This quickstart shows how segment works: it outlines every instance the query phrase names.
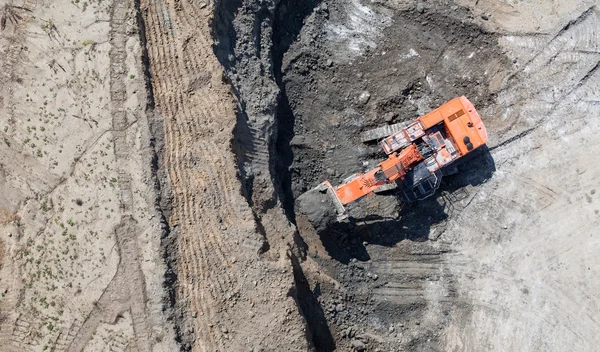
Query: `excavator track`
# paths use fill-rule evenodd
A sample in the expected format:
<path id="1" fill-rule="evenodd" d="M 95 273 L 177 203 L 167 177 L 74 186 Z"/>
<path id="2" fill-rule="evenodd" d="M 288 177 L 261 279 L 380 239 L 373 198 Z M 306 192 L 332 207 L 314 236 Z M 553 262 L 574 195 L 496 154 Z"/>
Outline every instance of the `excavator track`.
<path id="1" fill-rule="evenodd" d="M 405 121 L 400 123 L 392 124 L 379 127 L 369 130 L 365 131 L 360 134 L 361 142 L 366 143 L 379 140 L 383 138 L 387 137 L 403 129 L 408 125 Z"/>

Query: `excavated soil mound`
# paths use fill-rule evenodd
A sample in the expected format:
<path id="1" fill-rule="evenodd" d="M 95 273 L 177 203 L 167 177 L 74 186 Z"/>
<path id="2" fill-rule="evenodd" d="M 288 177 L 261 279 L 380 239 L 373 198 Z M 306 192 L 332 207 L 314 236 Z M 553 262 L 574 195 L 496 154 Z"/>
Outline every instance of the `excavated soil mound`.
<path id="1" fill-rule="evenodd" d="M 332 223 L 336 221 L 337 214 L 336 214 L 334 202 L 327 193 L 324 191 L 313 189 L 306 192 L 296 199 L 296 208 L 295 210 L 298 217 L 300 213 L 306 217 L 317 232 L 321 232 L 327 229 Z"/>

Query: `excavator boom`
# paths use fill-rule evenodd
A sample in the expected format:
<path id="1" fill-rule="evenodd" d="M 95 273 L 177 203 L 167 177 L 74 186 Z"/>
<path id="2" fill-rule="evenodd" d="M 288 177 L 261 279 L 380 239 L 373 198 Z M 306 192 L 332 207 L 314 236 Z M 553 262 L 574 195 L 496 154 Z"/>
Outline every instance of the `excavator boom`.
<path id="1" fill-rule="evenodd" d="M 376 168 L 371 170 L 364 174 L 355 174 L 350 179 L 346 179 L 343 184 L 336 188 L 335 193 L 340 202 L 345 205 L 357 200 L 373 192 L 378 188 L 386 184 L 393 182 L 406 174 L 408 168 L 414 163 L 422 160 L 422 156 L 419 151 L 416 145 L 411 145 L 400 152 L 389 155 L 388 159 L 380 163 Z"/>

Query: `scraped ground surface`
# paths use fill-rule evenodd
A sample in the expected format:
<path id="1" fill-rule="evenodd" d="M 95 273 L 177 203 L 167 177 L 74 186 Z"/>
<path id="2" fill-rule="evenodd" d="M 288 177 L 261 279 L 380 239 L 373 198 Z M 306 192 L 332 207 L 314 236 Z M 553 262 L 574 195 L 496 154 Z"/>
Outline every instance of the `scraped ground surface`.
<path id="1" fill-rule="evenodd" d="M 413 351 L 461 350 L 528 351 L 592 350 L 596 349 L 600 297 L 596 293 L 599 283 L 592 274 L 599 269 L 597 166 L 590 162 L 600 148 L 594 136 L 598 131 L 599 58 L 598 28 L 600 15 L 592 3 L 573 4 L 571 9 L 555 3 L 552 11 L 565 11 L 559 18 L 543 12 L 544 4 L 534 16 L 526 6 L 462 2 L 473 11 L 457 19 L 457 12 L 441 15 L 439 4 L 427 2 L 397 13 L 382 11 L 383 18 L 375 18 L 367 8 L 351 3 L 329 4 L 327 13 L 318 5 L 283 63 L 283 80 L 295 119 L 291 184 L 296 195 L 326 178 L 338 183 L 352 172 L 370 169 L 384 156 L 361 144 L 355 131 L 367 126 L 410 120 L 456 95 L 465 94 L 475 103 L 484 119 L 490 136 L 489 149 L 460 165 L 458 174 L 447 178 L 437 197 L 414 205 L 399 206 L 392 196 L 374 196 L 349 209 L 356 220 L 318 236 L 307 230 L 305 237 L 320 274 L 314 278 L 337 348 L 391 350 L 398 347 Z M 374 19 L 383 26 L 376 48 L 369 42 L 378 38 L 368 31 L 346 38 L 322 17 L 347 16 L 355 20 L 352 30 Z M 466 18 L 485 29 L 486 34 L 461 23 Z M 310 36 L 319 50 L 312 50 L 305 38 Z M 530 16 L 544 18 L 543 23 L 528 20 Z M 306 66 L 317 71 L 306 75 Z M 360 51 L 354 58 L 346 53 Z"/>
<path id="2" fill-rule="evenodd" d="M 597 163 L 600 144 L 600 9 L 595 1 L 428 1 L 384 0 L 272 1 L 232 0 L 88 1 L 0 0 L 0 15 L 6 19 L 0 37 L 0 351 L 332 351 L 595 351 L 600 343 L 600 167 Z M 466 95 L 477 106 L 490 134 L 489 147 L 458 166 L 459 173 L 446 178 L 437 196 L 413 205 L 399 205 L 393 195 L 375 195 L 351 207 L 352 220 L 317 234 L 306 220 L 294 213 L 294 199 L 326 178 L 335 183 L 354 172 L 369 169 L 384 157 L 376 145 L 360 143 L 362 130 L 413 119 L 457 95 Z"/>

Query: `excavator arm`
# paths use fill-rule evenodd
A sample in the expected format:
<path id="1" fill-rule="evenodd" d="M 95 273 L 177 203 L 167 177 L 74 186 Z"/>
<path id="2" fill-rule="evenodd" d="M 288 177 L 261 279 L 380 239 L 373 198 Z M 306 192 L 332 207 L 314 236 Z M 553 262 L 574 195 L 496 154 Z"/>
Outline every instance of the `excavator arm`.
<path id="1" fill-rule="evenodd" d="M 327 181 L 323 182 L 319 187 L 334 196 L 337 210 L 341 218 L 345 218 L 345 205 L 353 202 L 372 193 L 382 186 L 394 182 L 405 175 L 409 167 L 415 163 L 423 159 L 416 145 L 413 144 L 398 153 L 393 153 L 389 155 L 387 160 L 379 163 L 377 167 L 365 173 L 357 173 L 347 178 L 341 185 L 334 187 Z"/>

